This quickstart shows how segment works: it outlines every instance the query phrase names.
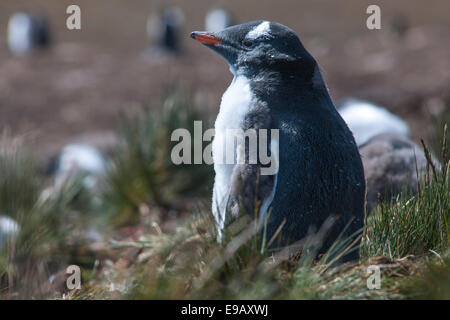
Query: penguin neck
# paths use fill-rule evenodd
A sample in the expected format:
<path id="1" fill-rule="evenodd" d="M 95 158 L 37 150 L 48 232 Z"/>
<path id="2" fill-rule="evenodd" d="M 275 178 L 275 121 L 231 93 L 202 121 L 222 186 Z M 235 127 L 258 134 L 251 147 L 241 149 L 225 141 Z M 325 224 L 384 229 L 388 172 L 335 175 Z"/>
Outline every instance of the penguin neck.
<path id="1" fill-rule="evenodd" d="M 297 106 L 308 105 L 315 101 L 322 101 L 319 105 L 326 106 L 332 106 L 332 102 L 317 65 L 315 65 L 313 70 L 298 69 L 264 70 L 254 74 L 243 73 L 235 72 L 235 77 L 242 75 L 248 79 L 253 93 L 258 100 L 271 102 L 279 106 L 279 101 L 286 101 L 287 105 L 281 107 L 291 108 L 289 101 Z"/>

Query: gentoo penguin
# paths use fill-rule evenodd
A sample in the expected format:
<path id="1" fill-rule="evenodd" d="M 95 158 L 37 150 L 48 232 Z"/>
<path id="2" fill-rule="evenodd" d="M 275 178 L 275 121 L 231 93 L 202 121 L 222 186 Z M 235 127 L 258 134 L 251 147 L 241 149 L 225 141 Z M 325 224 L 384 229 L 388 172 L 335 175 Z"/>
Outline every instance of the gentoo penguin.
<path id="1" fill-rule="evenodd" d="M 19 231 L 19 225 L 16 223 L 17 222 L 8 216 L 4 215 L 0 215 L 0 252 L 1 254 L 3 248 L 7 243 L 9 241 L 13 240 L 17 235 Z"/>
<path id="2" fill-rule="evenodd" d="M 49 174 L 53 174 L 55 177 L 55 188 L 61 188 L 69 179 L 82 178 L 84 186 L 89 189 L 95 187 L 98 179 L 106 170 L 106 163 L 104 158 L 100 152 L 92 146 L 85 144 L 69 144 L 64 147 L 56 159 L 51 162 L 47 171 Z"/>
<path id="3" fill-rule="evenodd" d="M 9 49 L 15 54 L 22 55 L 26 54 L 37 48 L 46 48 L 50 43 L 50 30 L 47 21 L 42 17 L 19 12 L 15 14 L 9 19 L 8 25 L 7 36 Z"/>
<path id="4" fill-rule="evenodd" d="M 180 35 L 184 20 L 184 16 L 180 8 L 174 7 L 168 7 L 162 11 L 151 15 L 147 21 L 147 33 L 153 45 L 153 49 L 160 50 L 172 53 L 177 53 L 181 50 L 180 39 Z"/>
<path id="5" fill-rule="evenodd" d="M 417 191 L 418 184 L 426 173 L 427 161 L 423 151 L 420 147 L 407 138 L 400 135 L 389 133 L 384 133 L 372 137 L 370 140 L 360 147 L 360 153 L 362 158 L 367 186 L 367 212 L 371 212 L 380 201 L 388 201 L 397 196 L 403 191 L 409 192 L 415 194 Z M 437 168 L 441 167 L 436 159 L 431 159 Z"/>
<path id="6" fill-rule="evenodd" d="M 334 107 L 315 60 L 305 49 L 294 31 L 278 23 L 266 21 L 256 21 L 230 27 L 219 32 L 192 32 L 191 37 L 217 52 L 227 61 L 234 76 L 232 83 L 223 96 L 215 126 L 215 135 L 212 146 L 215 174 L 212 209 L 219 229 L 219 239 L 225 225 L 235 215 L 245 212 L 259 215 L 260 221 L 266 220 L 265 232 L 268 240 L 275 236 L 276 240 L 270 245 L 273 249 L 292 244 L 308 235 L 310 231 L 317 230 L 332 216 L 338 218 L 329 231 L 320 251 L 326 250 L 338 237 L 344 229 L 343 238 L 349 236 L 363 228 L 365 184 L 362 163 L 355 141 L 346 124 Z M 277 164 L 277 173 L 262 175 L 263 163 L 259 157 L 257 165 L 248 161 L 248 145 L 245 146 L 245 161 L 236 161 L 232 164 L 225 164 L 219 156 L 228 152 L 225 142 L 229 129 L 273 129 L 279 134 L 276 140 L 273 135 L 266 141 Z M 346 259 L 357 259 L 359 253 L 355 250 Z M 235 153 L 242 159 L 242 148 Z M 233 143 L 232 148 L 240 148 Z M 265 140 L 262 134 L 259 140 Z"/>
<path id="7" fill-rule="evenodd" d="M 232 25 L 232 19 L 231 15 L 227 10 L 219 8 L 218 8 L 210 10 L 206 15 L 205 18 L 205 30 L 209 32 L 217 32 L 222 30 Z"/>
<path id="8" fill-rule="evenodd" d="M 389 30 L 390 32 L 395 38 L 400 39 L 404 37 L 407 33 L 409 28 L 410 28 L 410 24 L 407 17 L 403 14 L 399 13 L 396 13 L 392 18 L 389 24 Z"/>
<path id="9" fill-rule="evenodd" d="M 402 119 L 386 110 L 386 109 L 369 102 L 351 98 L 350 98 L 343 101 L 337 108 L 340 114 L 347 124 L 352 132 L 358 146 L 360 146 L 367 142 L 371 138 L 382 133 L 391 133 L 406 137 L 409 137 L 409 127 Z"/>

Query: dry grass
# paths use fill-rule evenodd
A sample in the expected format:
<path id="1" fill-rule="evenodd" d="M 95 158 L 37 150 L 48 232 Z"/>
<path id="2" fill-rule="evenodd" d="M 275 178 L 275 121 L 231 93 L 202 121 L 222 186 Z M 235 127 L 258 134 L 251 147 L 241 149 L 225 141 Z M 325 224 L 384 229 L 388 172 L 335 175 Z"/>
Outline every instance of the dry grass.
<path id="1" fill-rule="evenodd" d="M 215 225 L 207 205 L 188 211 L 169 226 L 170 219 L 161 216 L 189 197 L 201 195 L 201 189 L 208 185 L 208 173 L 204 168 L 176 167 L 166 160 L 170 146 L 165 143 L 172 128 L 184 127 L 196 119 L 196 114 L 185 107 L 178 93 L 165 101 L 165 109 L 157 122 L 150 113 L 126 120 L 122 133 L 123 142 L 113 159 L 113 164 L 105 183 L 100 205 L 92 205 L 94 197 L 75 180 L 59 191 L 43 192 L 46 183 L 28 150 L 14 143 L 0 153 L 0 208 L 19 222 L 21 229 L 15 243 L 0 253 L 0 296 L 7 298 L 60 298 L 81 299 L 361 299 L 448 298 L 449 242 L 448 216 L 449 212 L 449 175 L 448 140 L 444 139 L 442 150 L 444 162 L 441 168 L 431 167 L 417 195 L 410 197 L 404 194 L 395 201 L 383 204 L 367 219 L 361 247 L 362 263 L 338 264 L 334 258 L 344 253 L 349 244 L 341 238 L 329 253 L 317 258 L 317 250 L 323 230 L 304 239 L 296 251 L 267 252 L 266 240 L 255 226 L 255 222 L 239 218 L 229 227 L 222 243 L 217 243 Z M 68 292 L 49 283 L 48 276 L 60 274 L 68 264 L 79 264 L 83 270 L 83 290 Z M 85 240 L 86 227 L 94 226 L 94 221 L 113 228 L 113 234 L 103 233 L 104 240 L 93 243 Z M 378 265 L 381 269 L 381 290 L 370 290 L 367 286 L 369 265 Z M 108 219 L 112 211 L 117 221 L 139 223 L 125 233 Z M 64 285 L 64 275 L 58 285 Z M 188 111 L 180 114 L 180 107 Z"/>

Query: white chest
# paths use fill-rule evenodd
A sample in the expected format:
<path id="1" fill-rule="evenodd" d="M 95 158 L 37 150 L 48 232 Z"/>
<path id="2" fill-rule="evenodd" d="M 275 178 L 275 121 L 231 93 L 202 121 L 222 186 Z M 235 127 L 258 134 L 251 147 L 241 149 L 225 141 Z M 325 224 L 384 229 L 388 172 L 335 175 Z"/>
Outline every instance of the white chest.
<path id="1" fill-rule="evenodd" d="M 253 97 L 249 82 L 245 77 L 237 76 L 223 95 L 219 113 L 215 123 L 215 135 L 212 146 L 215 174 L 215 180 L 213 196 L 213 213 L 219 228 L 219 239 L 220 237 L 220 231 L 223 227 L 225 216 L 225 212 L 230 190 L 231 180 L 234 167 L 234 163 L 226 164 L 227 145 L 227 129 L 240 129 L 247 113 L 251 110 Z M 233 138 L 231 135 L 228 139 Z"/>
<path id="2" fill-rule="evenodd" d="M 217 157 L 220 155 L 219 148 L 225 152 L 226 144 L 227 129 L 240 129 L 247 113 L 251 110 L 253 97 L 248 79 L 242 76 L 236 76 L 229 87 L 223 95 L 219 113 L 215 123 L 215 137 L 213 143 L 213 158 L 215 163 L 224 163 Z"/>
<path id="3" fill-rule="evenodd" d="M 219 113 L 215 123 L 216 130 L 222 130 L 226 128 L 236 129 L 240 127 L 245 115 L 250 111 L 252 98 L 251 88 L 248 79 L 242 76 L 238 76 L 233 79 L 233 81 L 223 95 Z"/>

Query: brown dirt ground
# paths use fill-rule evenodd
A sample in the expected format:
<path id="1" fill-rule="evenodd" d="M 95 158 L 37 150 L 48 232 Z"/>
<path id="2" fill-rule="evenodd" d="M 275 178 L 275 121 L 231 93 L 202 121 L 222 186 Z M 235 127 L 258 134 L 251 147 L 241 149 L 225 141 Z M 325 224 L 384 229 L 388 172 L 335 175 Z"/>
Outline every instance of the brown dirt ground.
<path id="1" fill-rule="evenodd" d="M 289 26 L 298 32 L 303 42 L 320 63 L 334 101 L 350 96 L 368 99 L 385 106 L 408 121 L 416 142 L 420 137 L 429 138 L 434 130 L 434 122 L 450 105 L 450 43 L 447 39 L 450 32 L 450 2 L 446 0 L 420 1 L 372 1 L 364 0 L 336 1 L 313 0 L 301 1 L 216 1 L 214 5 L 209 1 L 170 1 L 183 9 L 186 20 L 183 43 L 184 53 L 180 56 L 154 60 L 142 53 L 148 45 L 145 30 L 145 19 L 164 2 L 160 1 L 77 0 L 82 10 L 82 31 L 69 31 L 65 29 L 65 8 L 74 1 L 60 0 L 1 0 L 0 9 L 0 132 L 7 128 L 14 134 L 30 134 L 36 138 L 36 144 L 43 155 L 52 153 L 74 137 L 87 133 L 108 132 L 116 127 L 119 109 L 128 109 L 135 105 L 157 104 L 161 92 L 175 85 L 180 85 L 190 90 L 209 107 L 211 116 L 217 111 L 220 97 L 231 79 L 227 66 L 216 55 L 189 39 L 189 31 L 203 29 L 203 18 L 206 11 L 216 4 L 231 9 L 238 22 L 259 19 L 275 20 Z M 27 57 L 14 57 L 6 48 L 5 35 L 9 14 L 19 10 L 45 13 L 53 26 L 54 45 L 50 50 Z M 370 31 L 365 27 L 366 7 L 373 2 L 379 4 L 382 11 L 382 31 Z M 406 20 L 409 27 L 404 37 L 396 37 L 390 30 L 394 22 Z"/>

